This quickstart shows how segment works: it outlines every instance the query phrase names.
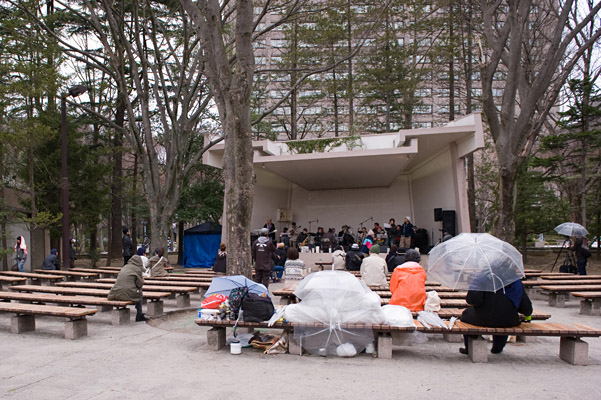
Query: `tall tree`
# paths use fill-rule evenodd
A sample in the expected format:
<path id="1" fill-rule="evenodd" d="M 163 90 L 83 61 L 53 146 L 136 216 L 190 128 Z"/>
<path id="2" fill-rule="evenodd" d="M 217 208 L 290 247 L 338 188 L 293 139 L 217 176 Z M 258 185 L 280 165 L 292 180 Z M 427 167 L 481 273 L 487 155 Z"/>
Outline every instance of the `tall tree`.
<path id="1" fill-rule="evenodd" d="M 512 0 L 491 2 L 480 0 L 480 8 L 483 22 L 482 26 L 486 47 L 482 46 L 481 72 L 483 109 L 495 145 L 499 163 L 500 201 L 494 233 L 503 240 L 512 241 L 515 234 L 516 181 L 519 169 L 529 155 L 549 114 L 554 110 L 559 92 L 574 66 L 585 51 L 596 43 L 601 33 L 599 28 L 583 43 L 574 42 L 577 36 L 598 14 L 601 2 L 580 14 L 575 24 L 568 24 L 572 10 L 577 4 L 572 0 L 561 2 L 550 1 Z M 494 79 L 497 72 L 505 74 L 504 88 L 500 89 Z M 498 90 L 503 90 L 501 105 L 497 108 L 495 95 Z"/>

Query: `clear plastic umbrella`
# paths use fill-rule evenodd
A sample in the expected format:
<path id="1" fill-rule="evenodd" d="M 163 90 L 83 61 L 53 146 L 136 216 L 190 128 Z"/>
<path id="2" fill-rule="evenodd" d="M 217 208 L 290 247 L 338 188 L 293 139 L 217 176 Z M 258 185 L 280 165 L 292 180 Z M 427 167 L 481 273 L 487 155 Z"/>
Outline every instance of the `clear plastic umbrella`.
<path id="1" fill-rule="evenodd" d="M 524 277 L 524 269 L 521 253 L 511 245 L 489 234 L 483 233 L 463 233 L 455 237 L 439 244 L 430 251 L 428 262 L 428 279 L 438 281 L 455 289 L 490 291 L 494 292 Z"/>
<path id="2" fill-rule="evenodd" d="M 554 228 L 556 232 L 562 235 L 571 237 L 572 236 L 583 237 L 588 235 L 589 233 L 584 226 L 574 222 L 567 222 L 561 224 Z"/>

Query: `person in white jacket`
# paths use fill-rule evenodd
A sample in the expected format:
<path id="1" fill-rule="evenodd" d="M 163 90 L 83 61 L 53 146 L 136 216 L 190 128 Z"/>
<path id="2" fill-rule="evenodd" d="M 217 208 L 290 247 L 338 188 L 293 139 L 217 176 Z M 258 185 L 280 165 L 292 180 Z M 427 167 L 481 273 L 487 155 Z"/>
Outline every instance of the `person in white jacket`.
<path id="1" fill-rule="evenodd" d="M 344 251 L 340 245 L 336 245 L 334 252 L 332 253 L 333 263 L 333 269 L 336 270 L 345 270 L 345 257 L 346 255 Z"/>
<path id="2" fill-rule="evenodd" d="M 361 278 L 367 286 L 387 286 L 387 281 L 386 275 L 387 271 L 387 265 L 385 260 L 378 255 L 380 250 L 379 245 L 375 244 L 370 248 L 370 252 L 369 256 L 363 259 L 360 270 L 361 274 Z"/>

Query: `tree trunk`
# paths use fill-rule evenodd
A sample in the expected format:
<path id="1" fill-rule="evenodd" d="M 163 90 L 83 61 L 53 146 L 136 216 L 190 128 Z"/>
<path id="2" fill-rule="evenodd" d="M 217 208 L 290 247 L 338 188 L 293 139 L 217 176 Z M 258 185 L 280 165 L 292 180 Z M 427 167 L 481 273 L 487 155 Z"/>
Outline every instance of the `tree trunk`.
<path id="1" fill-rule="evenodd" d="M 133 184 L 130 207 L 131 207 L 131 229 L 130 227 L 131 236 L 134 246 L 134 250 L 137 246 L 137 224 L 138 224 L 135 204 L 136 200 L 137 186 L 138 164 L 138 156 L 136 152 L 134 155 Z"/>
<path id="2" fill-rule="evenodd" d="M 122 177 L 122 155 L 123 135 L 121 131 L 116 130 L 114 134 L 113 143 L 113 166 L 110 197 L 111 201 L 109 236 L 109 248 L 106 266 L 109 266 L 112 259 L 120 259 L 122 255 L 122 230 L 123 226 L 122 219 L 122 186 L 123 182 Z M 120 126 L 124 127 L 125 107 L 123 102 L 119 101 L 116 111 L 115 123 Z"/>
<path id="3" fill-rule="evenodd" d="M 500 187 L 499 208 L 496 223 L 494 227 L 494 235 L 500 239 L 511 243 L 515 235 L 515 208 L 517 172 L 517 166 L 514 171 L 503 167 L 499 172 L 500 176 Z"/>
<path id="4" fill-rule="evenodd" d="M 178 249 L 178 253 L 177 264 L 181 266 L 182 266 L 183 259 L 184 245 L 184 239 L 183 241 L 184 234 L 184 222 L 179 220 L 178 225 L 178 232 L 177 239 Z"/>

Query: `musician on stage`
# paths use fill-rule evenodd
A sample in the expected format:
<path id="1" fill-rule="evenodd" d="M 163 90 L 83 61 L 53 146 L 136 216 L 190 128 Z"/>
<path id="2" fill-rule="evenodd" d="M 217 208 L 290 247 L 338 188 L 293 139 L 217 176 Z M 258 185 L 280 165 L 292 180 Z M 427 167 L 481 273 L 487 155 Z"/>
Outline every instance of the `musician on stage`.
<path id="1" fill-rule="evenodd" d="M 272 222 L 272 219 L 268 217 L 266 223 L 263 228 L 265 228 L 269 231 L 268 236 L 275 244 L 276 240 L 276 236 L 275 234 L 276 230 L 275 226 Z"/>

